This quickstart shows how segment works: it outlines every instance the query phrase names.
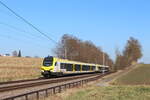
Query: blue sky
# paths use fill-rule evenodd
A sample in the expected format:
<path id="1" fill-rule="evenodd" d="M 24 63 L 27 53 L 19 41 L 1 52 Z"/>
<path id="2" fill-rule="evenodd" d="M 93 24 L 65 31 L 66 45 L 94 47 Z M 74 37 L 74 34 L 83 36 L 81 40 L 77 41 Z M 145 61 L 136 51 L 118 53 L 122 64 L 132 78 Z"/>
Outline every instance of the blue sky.
<path id="1" fill-rule="evenodd" d="M 2 1 L 19 14 L 36 26 L 41 30 L 46 33 L 52 38 L 58 42 L 62 35 L 66 33 L 75 35 L 76 36 L 83 40 L 91 40 L 95 44 L 100 47 L 110 55 L 113 60 L 115 57 L 115 49 L 118 48 L 122 50 L 130 36 L 132 36 L 138 39 L 143 47 L 143 53 L 144 55 L 142 59 L 145 63 L 150 63 L 150 48 L 149 44 L 150 40 L 149 41 L 150 35 L 150 12 L 149 14 L 150 8 L 150 0 L 0 0 Z M 37 55 L 43 57 L 48 55 L 48 54 L 52 55 L 52 50 L 55 46 L 55 44 L 43 37 L 37 32 L 25 23 L 11 13 L 5 8 L 0 4 L 0 53 L 11 53 L 12 51 L 21 49 L 24 56 L 28 55 L 33 56 Z"/>

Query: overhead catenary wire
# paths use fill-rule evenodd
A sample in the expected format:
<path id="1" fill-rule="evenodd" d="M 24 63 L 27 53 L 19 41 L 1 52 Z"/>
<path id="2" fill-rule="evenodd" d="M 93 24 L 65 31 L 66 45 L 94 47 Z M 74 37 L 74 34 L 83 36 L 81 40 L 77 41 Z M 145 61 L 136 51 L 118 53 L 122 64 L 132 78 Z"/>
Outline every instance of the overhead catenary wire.
<path id="1" fill-rule="evenodd" d="M 32 33 L 19 28 L 9 24 L 8 23 L 0 22 L 0 25 L 6 26 L 17 31 L 23 33 L 27 33 L 25 34 L 30 33 L 31 35 L 29 36 L 36 38 L 34 37 L 41 39 L 41 37 L 36 35 Z"/>
<path id="2" fill-rule="evenodd" d="M 6 23 L 0 22 L 0 25 L 4 25 L 4 26 L 7 26 L 8 28 L 11 28 L 19 32 L 20 35 L 21 35 L 20 33 L 30 33 L 26 31 Z M 37 39 L 38 38 L 38 39 L 41 39 L 41 37 L 40 36 L 35 37 L 36 35 L 32 33 L 29 34 L 33 34 L 29 36 L 30 35 L 24 34 L 24 36 L 22 37 L 27 38 L 29 40 Z M 36 41 L 36 44 L 39 45 L 39 43 L 41 43 L 42 42 Z M 10 37 L 11 39 L 14 39 L 14 38 L 11 38 L 11 36 L 5 36 L 5 37 Z M 3 36 L 4 37 L 4 35 L 0 34 L 0 36 Z M 44 47 L 44 45 L 45 45 L 46 48 L 46 45 L 44 44 L 44 45 L 42 44 L 43 47 Z M 23 41 L 24 39 L 20 40 L 20 41 Z M 16 35 L 15 37 L 17 36 L 18 37 L 19 35 Z M 33 35 L 35 35 L 33 36 Z M 32 36 L 32 38 L 31 37 Z M 13 32 L 12 32 L 13 33 Z M 17 39 L 18 40 L 18 39 Z M 29 41 L 28 41 L 29 42 Z M 31 41 L 30 41 L 31 42 Z M 25 42 L 24 42 L 25 43 Z"/>
<path id="3" fill-rule="evenodd" d="M 10 39 L 14 41 L 18 41 L 17 42 L 19 41 L 23 43 L 26 43 L 30 45 L 31 41 L 27 41 L 26 39 L 26 41 L 22 39 L 15 37 L 9 36 L 4 34 L 0 34 L 0 38 Z M 34 43 L 35 46 L 39 48 L 43 47 L 47 47 L 48 46 L 41 45 L 37 43 Z"/>
<path id="4" fill-rule="evenodd" d="M 16 16 L 26 23 L 27 24 L 37 31 L 43 36 L 50 40 L 51 41 L 56 44 L 58 44 L 56 41 L 51 38 L 46 34 L 39 29 L 31 23 L 24 18 L 18 14 L 13 10 L 6 5 L 6 4 L 1 1 L 0 0 L 0 4 L 4 6 L 6 8 Z"/>

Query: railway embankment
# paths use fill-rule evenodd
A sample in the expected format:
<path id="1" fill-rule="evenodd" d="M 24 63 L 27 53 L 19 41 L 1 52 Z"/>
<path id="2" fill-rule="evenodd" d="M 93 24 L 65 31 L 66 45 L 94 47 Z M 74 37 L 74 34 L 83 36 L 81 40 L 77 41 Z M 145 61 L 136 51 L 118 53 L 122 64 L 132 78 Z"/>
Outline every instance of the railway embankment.
<path id="1" fill-rule="evenodd" d="M 150 65 L 140 64 L 139 65 L 128 67 L 127 69 L 118 71 L 118 72 L 105 76 L 102 78 L 96 81 L 91 84 L 86 85 L 86 86 L 69 90 L 66 91 L 66 92 L 50 96 L 50 97 L 45 100 L 47 100 L 51 99 L 56 100 L 150 100 L 150 85 L 149 83 Z"/>
<path id="2" fill-rule="evenodd" d="M 27 100 L 32 100 L 32 98 L 36 98 L 38 99 L 42 97 L 44 97 L 50 94 L 54 94 L 59 93 L 64 90 L 68 88 L 71 88 L 81 86 L 88 82 L 93 81 L 102 77 L 107 74 L 103 74 L 97 73 L 95 74 L 91 74 L 75 76 L 65 77 L 53 79 L 42 80 L 37 80 L 31 81 L 31 80 L 18 83 L 9 83 L 5 85 L 6 84 L 1 84 L 4 85 L 0 87 L 0 97 L 2 100 L 15 99 L 19 98 Z M 5 90 L 6 89 L 8 90 Z"/>
<path id="3" fill-rule="evenodd" d="M 146 86 L 150 85 L 150 64 L 141 64 L 139 65 L 135 68 L 127 73 L 126 73 L 121 76 L 117 77 L 117 79 L 115 79 L 115 80 L 111 82 L 111 84 L 118 85 L 148 85 Z"/>

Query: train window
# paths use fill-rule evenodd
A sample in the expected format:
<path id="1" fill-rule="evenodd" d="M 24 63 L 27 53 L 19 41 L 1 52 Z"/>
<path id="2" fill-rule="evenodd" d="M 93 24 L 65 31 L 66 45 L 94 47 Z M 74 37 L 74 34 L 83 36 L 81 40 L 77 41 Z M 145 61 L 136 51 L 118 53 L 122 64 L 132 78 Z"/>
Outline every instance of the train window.
<path id="1" fill-rule="evenodd" d="M 69 71 L 73 71 L 73 64 L 66 64 L 66 70 Z"/>
<path id="2" fill-rule="evenodd" d="M 44 58 L 43 62 L 43 66 L 52 66 L 53 64 L 53 57 L 47 57 L 45 58 Z"/>
<path id="3" fill-rule="evenodd" d="M 102 70 L 102 67 L 98 67 L 98 70 Z"/>
<path id="4" fill-rule="evenodd" d="M 59 64 L 62 66 L 59 68 L 63 69 L 66 69 L 66 64 L 64 63 Z"/>
<path id="5" fill-rule="evenodd" d="M 105 70 L 106 68 L 105 67 L 101 67 L 101 70 Z"/>
<path id="6" fill-rule="evenodd" d="M 90 70 L 90 66 L 86 65 L 83 65 L 82 67 L 82 71 L 89 71 Z"/>
<path id="7" fill-rule="evenodd" d="M 82 71 L 86 71 L 86 66 L 84 64 L 82 67 Z"/>
<path id="8" fill-rule="evenodd" d="M 76 63 L 75 67 L 75 71 L 80 71 L 81 67 L 81 65 L 77 65 Z"/>
<path id="9" fill-rule="evenodd" d="M 99 70 L 110 70 L 108 68 L 104 67 L 100 67 Z"/>
<path id="10" fill-rule="evenodd" d="M 87 66 L 87 71 L 90 71 L 90 66 Z"/>
<path id="11" fill-rule="evenodd" d="M 57 62 L 56 61 L 55 66 L 57 66 Z"/>
<path id="12" fill-rule="evenodd" d="M 91 69 L 93 72 L 96 68 L 96 66 L 92 66 Z"/>

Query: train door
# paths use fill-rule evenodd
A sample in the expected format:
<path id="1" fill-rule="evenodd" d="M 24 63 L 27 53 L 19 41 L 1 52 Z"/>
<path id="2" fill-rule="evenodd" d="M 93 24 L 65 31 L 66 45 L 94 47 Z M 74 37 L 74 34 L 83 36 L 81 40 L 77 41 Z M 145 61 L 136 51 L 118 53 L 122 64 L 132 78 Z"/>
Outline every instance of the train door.
<path id="1" fill-rule="evenodd" d="M 59 62 L 55 62 L 54 68 L 55 70 L 55 72 L 59 72 L 60 67 L 59 69 L 60 62 L 59 64 Z"/>
<path id="2" fill-rule="evenodd" d="M 60 71 L 64 73 L 66 72 L 66 64 L 64 63 L 60 63 L 60 67 L 59 65 L 60 69 Z"/>

